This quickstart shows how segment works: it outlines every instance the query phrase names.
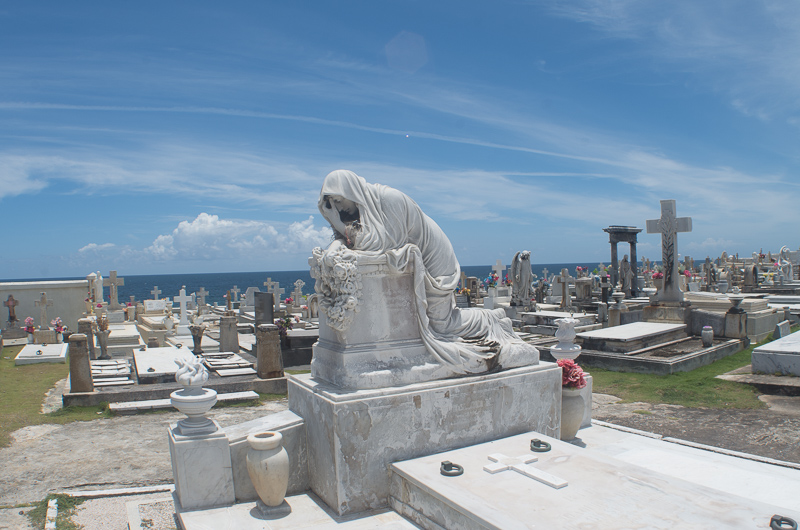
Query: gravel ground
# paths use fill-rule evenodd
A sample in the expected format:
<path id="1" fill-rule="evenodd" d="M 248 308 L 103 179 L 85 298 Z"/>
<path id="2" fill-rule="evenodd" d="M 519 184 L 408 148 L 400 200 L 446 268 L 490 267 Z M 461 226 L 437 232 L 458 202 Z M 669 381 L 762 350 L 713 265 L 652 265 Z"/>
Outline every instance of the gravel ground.
<path id="1" fill-rule="evenodd" d="M 167 434 L 168 425 L 183 417 L 175 411 L 154 414 L 144 414 L 60 425 L 42 425 L 23 428 L 13 433 L 11 446 L 0 450 L 0 507 L 40 501 L 49 493 L 70 490 L 108 489 L 169 484 L 172 480 Z M 593 402 L 593 417 L 608 422 L 696 442 L 793 462 L 800 463 L 800 445 L 796 442 L 800 429 L 800 397 L 761 396 L 771 408 L 759 410 L 731 410 L 693 409 L 671 405 L 638 403 L 622 404 L 613 396 L 595 394 Z M 170 496 L 162 492 L 148 495 L 120 496 L 90 500 L 78 507 L 75 520 L 87 530 L 122 530 L 127 528 L 127 502 L 143 502 L 139 508 L 140 517 L 153 529 L 176 528 L 171 501 L 151 502 Z M 216 408 L 209 414 L 224 427 L 287 409 L 288 402 L 284 399 L 254 407 Z M 18 513 L 27 509 L 0 509 L 0 529 L 27 529 L 27 518 Z"/>

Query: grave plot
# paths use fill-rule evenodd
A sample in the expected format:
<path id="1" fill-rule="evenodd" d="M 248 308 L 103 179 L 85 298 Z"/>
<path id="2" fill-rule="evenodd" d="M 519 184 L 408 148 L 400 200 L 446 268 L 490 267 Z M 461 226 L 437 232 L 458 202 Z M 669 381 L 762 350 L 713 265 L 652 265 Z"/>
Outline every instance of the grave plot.
<path id="1" fill-rule="evenodd" d="M 204 354 L 204 363 L 207 368 L 218 375 L 224 377 L 240 375 L 250 375 L 258 373 L 253 369 L 253 364 L 237 354 L 228 352 L 229 353 Z"/>
<path id="2" fill-rule="evenodd" d="M 33 364 L 40 363 L 65 363 L 68 349 L 68 344 L 29 344 L 24 347 L 15 358 L 15 365 Z"/>
<path id="3" fill-rule="evenodd" d="M 134 363 L 139 384 L 164 383 L 169 383 L 174 382 L 176 372 L 179 368 L 175 360 L 180 359 L 187 361 L 194 358 L 194 354 L 186 348 L 166 347 L 161 348 L 149 348 L 145 350 L 137 350 L 133 352 L 134 359 Z"/>
<path id="4" fill-rule="evenodd" d="M 194 348 L 193 338 L 190 336 L 174 336 L 170 337 L 167 337 L 167 343 L 177 347 L 179 345 L 183 348 L 190 350 Z M 204 334 L 201 341 L 201 348 L 203 353 L 214 352 L 219 352 L 219 342 Z"/>
<path id="5" fill-rule="evenodd" d="M 109 324 L 110 333 L 108 339 L 108 354 L 114 357 L 130 356 L 135 349 L 145 346 L 141 336 L 135 324 L 129 324 L 122 323 L 118 324 Z"/>
<path id="6" fill-rule="evenodd" d="M 110 360 L 90 360 L 92 380 L 95 387 L 103 387 L 133 385 L 135 383 L 132 378 L 130 361 L 126 359 L 114 359 Z"/>
<path id="7" fill-rule="evenodd" d="M 686 324 L 680 324 L 643 322 L 636 322 L 577 334 L 578 339 L 582 341 L 582 351 L 577 361 L 582 365 L 593 366 L 616 371 L 659 374 L 663 375 L 683 371 L 689 371 L 740 351 L 744 345 L 743 341 L 736 339 L 715 339 L 710 347 L 706 348 L 698 337 L 686 336 Z"/>

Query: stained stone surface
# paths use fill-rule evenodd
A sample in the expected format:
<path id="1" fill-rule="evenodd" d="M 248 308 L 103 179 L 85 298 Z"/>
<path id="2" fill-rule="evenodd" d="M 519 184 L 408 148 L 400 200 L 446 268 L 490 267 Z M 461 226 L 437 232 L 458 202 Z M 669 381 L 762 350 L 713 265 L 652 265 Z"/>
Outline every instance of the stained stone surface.
<path id="1" fill-rule="evenodd" d="M 752 353 L 752 371 L 756 373 L 792 375 L 800 376 L 800 332 L 796 332 L 789 335 L 773 341 L 762 346 L 755 348 Z"/>
<path id="2" fill-rule="evenodd" d="M 289 408 L 306 421 L 311 489 L 340 515 L 386 506 L 389 494 L 388 463 L 525 432 L 533 428 L 557 437 L 560 429 L 561 369 L 553 363 L 542 363 L 536 366 L 512 369 L 499 373 L 420 383 L 398 387 L 369 390 L 346 391 L 312 379 L 309 375 L 289 376 Z"/>
<path id="3" fill-rule="evenodd" d="M 797 519 L 800 515 L 796 499 L 800 493 L 800 470 L 772 465 L 600 427 L 595 426 L 578 432 L 581 445 L 577 446 L 535 433 L 527 433 L 483 444 L 392 464 L 392 508 L 427 528 L 436 527 L 465 529 L 586 528 L 732 528 L 769 528 L 769 517 L 776 513 Z M 484 471 L 488 456 L 497 453 L 508 455 L 535 454 L 539 460 L 530 466 L 568 481 L 568 486 L 556 489 L 514 471 L 491 474 Z M 440 462 L 447 459 L 464 467 L 464 474 L 458 477 L 444 477 L 439 472 Z M 530 453 L 530 440 L 535 437 L 550 442 L 552 450 L 545 453 Z"/>
<path id="4" fill-rule="evenodd" d="M 65 363 L 68 349 L 68 344 L 49 344 L 45 345 L 39 344 L 30 344 L 23 347 L 23 348 L 15 358 L 15 365 L 43 363 Z"/>

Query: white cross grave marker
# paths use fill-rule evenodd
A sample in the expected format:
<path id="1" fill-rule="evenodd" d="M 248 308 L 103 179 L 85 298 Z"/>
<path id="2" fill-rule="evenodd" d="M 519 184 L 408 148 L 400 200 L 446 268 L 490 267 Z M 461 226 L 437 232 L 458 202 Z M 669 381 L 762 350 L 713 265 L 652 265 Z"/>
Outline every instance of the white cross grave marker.
<path id="1" fill-rule="evenodd" d="M 210 293 L 203 288 L 205 287 L 201 287 L 197 294 L 199 300 L 198 311 L 199 314 L 202 314 L 204 311 L 206 303 L 206 296 Z"/>
<path id="2" fill-rule="evenodd" d="M 179 325 L 185 326 L 189 324 L 187 310 L 187 302 L 191 301 L 191 296 L 187 295 L 185 290 L 185 286 L 182 286 L 178 296 L 174 297 L 174 301 L 179 303 L 180 311 L 180 316 Z"/>
<path id="3" fill-rule="evenodd" d="M 47 321 L 47 316 L 46 307 L 53 307 L 53 301 L 47 299 L 46 292 L 42 292 L 40 300 L 35 301 L 35 305 L 40 307 L 40 329 L 50 329 Z"/>
<path id="4" fill-rule="evenodd" d="M 569 280 L 574 279 L 570 276 L 567 268 L 562 268 L 561 275 L 556 277 L 556 282 L 561 285 L 562 294 L 562 298 L 560 306 L 562 308 L 568 308 L 572 306 L 568 286 Z"/>
<path id="5" fill-rule="evenodd" d="M 239 296 L 240 290 L 237 285 L 234 285 L 232 289 L 229 291 L 233 294 L 232 301 L 232 302 L 236 302 L 239 300 Z"/>
<path id="6" fill-rule="evenodd" d="M 267 287 L 267 292 L 273 293 L 274 307 L 274 311 L 276 312 L 280 310 L 281 295 L 285 293 L 285 289 L 279 288 L 279 282 L 274 281 L 273 282 L 269 276 L 267 280 L 262 284 Z"/>
<path id="7" fill-rule="evenodd" d="M 121 307 L 118 301 L 118 286 L 124 286 L 124 278 L 120 277 L 117 277 L 117 270 L 113 270 L 109 272 L 109 277 L 103 280 L 103 286 L 108 286 L 110 294 L 110 309 L 119 309 Z"/>
<path id="8" fill-rule="evenodd" d="M 497 286 L 500 287 L 503 281 L 503 271 L 505 270 L 505 266 L 503 265 L 502 261 L 498 259 L 492 269 L 498 277 L 497 282 Z"/>
<path id="9" fill-rule="evenodd" d="M 488 459 L 495 463 L 484 465 L 483 470 L 491 474 L 495 474 L 509 469 L 550 486 L 556 489 L 562 488 L 568 485 L 567 481 L 533 467 L 528 464 L 538 461 L 538 457 L 531 455 L 524 455 L 516 457 L 509 457 L 500 453 L 496 453 L 488 455 Z"/>
<path id="10" fill-rule="evenodd" d="M 661 233 L 662 241 L 662 262 L 664 278 L 663 288 L 657 293 L 657 300 L 664 302 L 681 302 L 685 298 L 680 288 L 678 279 L 679 265 L 679 256 L 677 246 L 677 232 L 692 232 L 692 219 L 688 217 L 676 218 L 676 200 L 661 200 L 661 219 L 647 220 L 647 233 Z"/>
<path id="11" fill-rule="evenodd" d="M 151 292 L 152 295 L 153 293 L 153 298 L 154 300 L 158 300 L 159 293 L 160 295 L 162 291 L 157 288 L 159 287 L 155 286 Z"/>

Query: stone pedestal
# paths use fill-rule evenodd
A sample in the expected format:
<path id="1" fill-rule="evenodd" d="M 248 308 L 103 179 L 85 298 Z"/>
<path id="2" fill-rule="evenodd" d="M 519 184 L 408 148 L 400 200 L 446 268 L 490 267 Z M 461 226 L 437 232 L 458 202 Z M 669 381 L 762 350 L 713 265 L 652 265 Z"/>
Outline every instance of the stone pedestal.
<path id="1" fill-rule="evenodd" d="M 496 439 L 534 430 L 549 436 L 558 436 L 561 399 L 561 370 L 556 364 L 543 362 L 535 366 L 512 369 L 499 373 L 420 383 L 399 387 L 351 391 L 340 389 L 306 375 L 288 376 L 289 409 L 305 419 L 311 489 L 340 515 L 362 511 L 387 505 L 389 493 L 389 463 Z"/>
<path id="2" fill-rule="evenodd" d="M 55 330 L 49 329 L 36 329 L 34 332 L 34 344 L 56 344 L 56 335 Z"/>
<path id="3" fill-rule="evenodd" d="M 660 302 L 656 304 L 645 306 L 643 310 L 643 319 L 647 322 L 657 322 L 680 323 L 687 324 L 690 322 L 691 308 L 689 302 L 684 301 L 682 302 Z"/>
<path id="4" fill-rule="evenodd" d="M 256 328 L 256 348 L 257 364 L 256 368 L 258 377 L 263 378 L 276 378 L 283 377 L 283 369 L 280 340 L 279 327 L 273 324 L 262 324 Z"/>
<path id="5" fill-rule="evenodd" d="M 219 321 L 220 333 L 220 352 L 228 352 L 239 353 L 239 338 L 237 324 L 237 318 L 234 316 L 222 316 Z"/>
<path id="6" fill-rule="evenodd" d="M 70 393 L 89 392 L 94 392 L 94 387 L 91 372 L 91 366 L 89 360 L 89 353 L 87 347 L 87 336 L 81 333 L 73 333 L 69 339 L 70 388 Z"/>
<path id="7" fill-rule="evenodd" d="M 177 425 L 172 425 L 168 432 L 173 475 L 175 486 L 175 496 L 182 509 L 187 510 L 231 505 L 235 502 L 230 449 L 228 440 L 225 433 L 215 421 L 216 431 L 210 434 L 186 436 L 180 434 Z"/>
<path id="8" fill-rule="evenodd" d="M 87 344 L 87 348 L 89 353 L 89 358 L 93 360 L 96 359 L 94 343 L 94 335 L 92 329 L 92 320 L 88 318 L 83 318 L 78 320 L 78 333 L 86 335 Z"/>

